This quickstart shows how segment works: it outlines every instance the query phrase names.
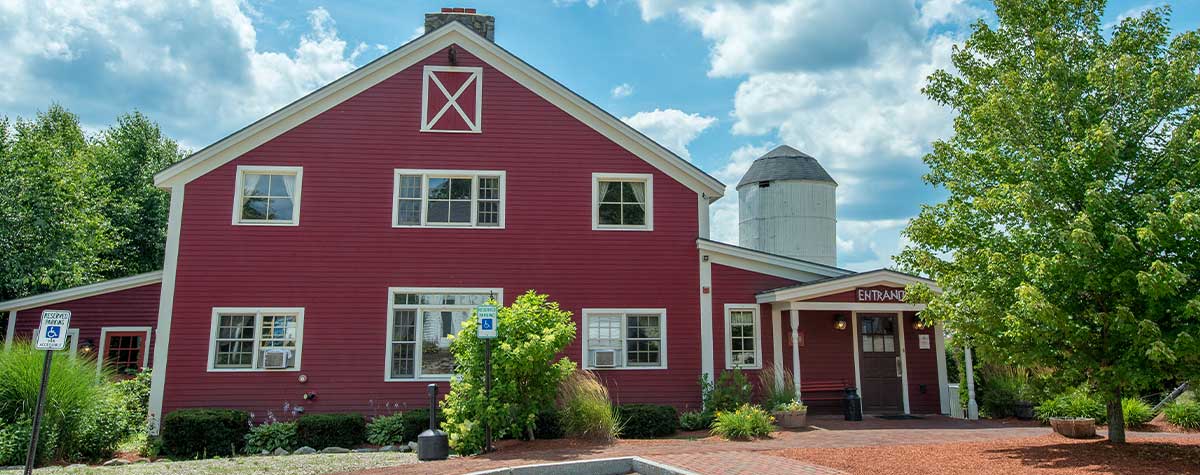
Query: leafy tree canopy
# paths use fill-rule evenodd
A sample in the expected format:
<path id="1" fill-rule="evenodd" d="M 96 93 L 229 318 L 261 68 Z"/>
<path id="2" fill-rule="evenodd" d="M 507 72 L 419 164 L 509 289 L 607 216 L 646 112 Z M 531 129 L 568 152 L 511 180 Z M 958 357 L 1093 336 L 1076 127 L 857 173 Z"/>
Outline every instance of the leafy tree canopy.
<path id="1" fill-rule="evenodd" d="M 925 160 L 931 169 L 925 180 L 950 192 L 945 202 L 924 207 L 904 233 L 913 243 L 897 257 L 903 267 L 934 277 L 945 292 L 936 296 L 921 288 L 912 289 L 913 298 L 930 302 L 923 316 L 940 320 L 951 330 L 1015 363 L 1056 368 L 1061 379 L 1090 383 L 1108 398 L 1113 441 L 1124 441 L 1120 412 L 1121 393 L 1145 389 L 1169 379 L 1200 376 L 1200 76 L 1200 33 L 1193 31 L 1172 35 L 1167 25 L 1170 10 L 1164 6 L 1124 20 L 1107 32 L 1102 23 L 1104 0 L 995 0 L 997 24 L 978 22 L 964 45 L 953 52 L 954 70 L 933 73 L 924 91 L 928 97 L 957 111 L 953 138 L 935 143 Z"/>
<path id="2" fill-rule="evenodd" d="M 0 118 L 0 269 L 0 301 L 160 269 L 162 261 L 169 195 L 153 186 L 152 174 L 184 156 L 175 142 L 163 136 L 156 125 L 137 112 L 120 117 L 116 125 L 89 139 L 84 133 L 77 117 L 56 104 L 32 120 Z"/>

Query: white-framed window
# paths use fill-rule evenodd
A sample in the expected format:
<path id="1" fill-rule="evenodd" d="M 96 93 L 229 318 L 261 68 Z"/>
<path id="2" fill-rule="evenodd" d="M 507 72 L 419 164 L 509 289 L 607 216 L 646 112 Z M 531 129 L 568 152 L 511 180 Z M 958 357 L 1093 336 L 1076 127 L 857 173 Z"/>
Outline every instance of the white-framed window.
<path id="1" fill-rule="evenodd" d="M 233 225 L 260 225 L 295 226 L 299 224 L 299 220 L 302 174 L 302 167 L 284 166 L 239 166 L 236 173 L 235 196 L 233 210 Z"/>
<path id="2" fill-rule="evenodd" d="M 725 304 L 725 331 L 726 365 L 727 369 L 762 369 L 762 358 L 759 309 L 757 304 Z"/>
<path id="3" fill-rule="evenodd" d="M 421 132 L 481 133 L 482 91 L 482 67 L 436 66 L 425 66 L 423 70 Z"/>
<path id="4" fill-rule="evenodd" d="M 498 288 L 396 288 L 389 288 L 389 309 L 387 321 L 387 342 L 385 372 L 385 381 L 448 380 L 454 371 L 454 361 L 449 349 L 451 336 L 461 330 L 461 324 L 470 317 L 475 307 L 485 304 L 490 298 L 503 303 L 503 290 Z"/>
<path id="5" fill-rule="evenodd" d="M 653 176 L 648 174 L 610 173 L 592 173 L 592 230 L 641 230 L 648 231 L 653 229 Z"/>
<path id="6" fill-rule="evenodd" d="M 304 308 L 254 308 L 226 307 L 213 309 L 209 353 L 208 372 L 230 371 L 299 371 L 301 362 Z"/>
<path id="7" fill-rule="evenodd" d="M 666 309 L 655 309 L 582 309 L 582 322 L 585 334 L 582 346 L 584 369 L 667 369 Z"/>
<path id="8" fill-rule="evenodd" d="M 393 227 L 460 227 L 501 229 L 505 226 L 505 210 L 505 171 L 425 170 L 395 169 L 393 209 Z"/>

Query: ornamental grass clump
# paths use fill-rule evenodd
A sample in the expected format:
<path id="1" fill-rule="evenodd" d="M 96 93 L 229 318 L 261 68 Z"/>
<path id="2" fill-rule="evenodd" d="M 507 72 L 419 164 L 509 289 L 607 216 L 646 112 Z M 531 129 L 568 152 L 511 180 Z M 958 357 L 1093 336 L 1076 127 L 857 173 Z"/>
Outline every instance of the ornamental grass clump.
<path id="1" fill-rule="evenodd" d="M 759 407 L 748 404 L 744 404 L 733 411 L 727 411 L 717 412 L 712 427 L 711 433 L 728 440 L 749 440 L 768 437 L 774 429 L 774 417 Z"/>
<path id="2" fill-rule="evenodd" d="M 1200 402 L 1176 402 L 1165 407 L 1164 414 L 1167 422 L 1185 429 L 1200 430 Z"/>
<path id="3" fill-rule="evenodd" d="M 569 312 L 561 309 L 545 295 L 530 291 L 516 298 L 511 306 L 498 308 L 497 320 L 498 336 L 492 342 L 492 383 L 490 398 L 485 392 L 484 340 L 477 338 L 478 317 L 474 316 L 463 322 L 461 331 L 452 337 L 451 350 L 455 360 L 457 377 L 451 380 L 451 390 L 441 404 L 445 419 L 441 427 L 447 432 L 451 448 L 459 454 L 473 454 L 482 451 L 484 440 L 484 424 L 491 425 L 494 439 L 533 437 L 538 412 L 554 403 L 559 384 L 576 368 L 572 360 L 557 357 L 576 336 L 576 328 Z"/>
<path id="4" fill-rule="evenodd" d="M 559 387 L 557 400 L 562 428 L 567 436 L 576 438 L 607 441 L 615 438 L 621 431 L 621 425 L 606 388 L 592 372 L 582 370 L 573 372 Z"/>
<path id="5" fill-rule="evenodd" d="M 773 408 L 791 401 L 796 397 L 795 384 L 792 372 L 785 367 L 772 364 L 758 372 L 761 406 L 767 408 Z"/>
<path id="6" fill-rule="evenodd" d="M 1133 398 L 1127 398 L 1122 401 L 1123 411 L 1123 419 L 1126 426 L 1131 427 L 1140 427 L 1150 422 L 1154 416 L 1151 406 L 1139 399 Z"/>

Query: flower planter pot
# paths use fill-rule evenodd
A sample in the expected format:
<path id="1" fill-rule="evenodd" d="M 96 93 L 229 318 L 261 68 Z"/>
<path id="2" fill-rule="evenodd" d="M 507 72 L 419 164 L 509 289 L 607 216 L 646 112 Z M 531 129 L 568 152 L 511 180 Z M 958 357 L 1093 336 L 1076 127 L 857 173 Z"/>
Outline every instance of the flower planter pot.
<path id="1" fill-rule="evenodd" d="M 1023 401 L 1018 401 L 1013 404 L 1013 410 L 1014 416 L 1021 420 L 1032 420 L 1035 416 L 1034 409 L 1035 405 L 1031 402 Z"/>
<path id="2" fill-rule="evenodd" d="M 1090 418 L 1051 418 L 1050 420 L 1053 431 L 1066 437 L 1079 439 L 1092 438 L 1096 436 L 1095 420 Z"/>
<path id="3" fill-rule="evenodd" d="M 772 414 L 775 418 L 777 423 L 781 428 L 792 429 L 807 427 L 806 416 L 808 411 L 773 411 Z"/>

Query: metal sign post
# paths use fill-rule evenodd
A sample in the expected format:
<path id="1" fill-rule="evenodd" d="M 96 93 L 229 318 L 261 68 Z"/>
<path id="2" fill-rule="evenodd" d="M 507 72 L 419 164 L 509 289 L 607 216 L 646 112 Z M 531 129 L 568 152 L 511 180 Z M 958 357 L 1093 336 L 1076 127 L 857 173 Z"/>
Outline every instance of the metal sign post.
<path id="1" fill-rule="evenodd" d="M 33 470 L 36 456 L 41 422 L 52 363 L 53 351 L 65 349 L 71 314 L 69 311 L 45 310 L 42 314 L 41 322 L 36 336 L 35 349 L 45 350 L 45 356 L 39 393 L 32 422 L 32 431 L 31 438 L 27 452 L 24 474 L 31 475 Z"/>
<path id="2" fill-rule="evenodd" d="M 485 385 L 485 398 L 490 399 L 490 393 L 492 377 L 491 372 L 491 341 L 497 337 L 497 307 L 490 305 L 482 305 L 476 308 L 476 313 L 479 323 L 476 336 L 484 341 Z M 495 450 L 492 444 L 492 434 L 490 424 L 485 420 L 485 438 L 483 451 L 487 453 Z"/>

